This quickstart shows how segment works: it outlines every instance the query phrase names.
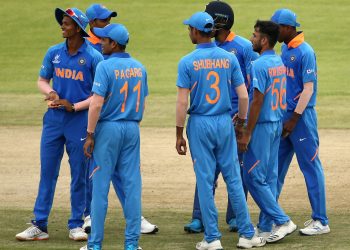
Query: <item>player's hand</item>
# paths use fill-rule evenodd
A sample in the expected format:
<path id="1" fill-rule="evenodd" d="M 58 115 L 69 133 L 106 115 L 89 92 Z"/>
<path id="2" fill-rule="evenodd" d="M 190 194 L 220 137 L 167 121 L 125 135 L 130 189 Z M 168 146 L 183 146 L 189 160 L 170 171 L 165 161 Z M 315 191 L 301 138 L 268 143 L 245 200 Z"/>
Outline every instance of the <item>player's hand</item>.
<path id="1" fill-rule="evenodd" d="M 59 98 L 59 97 L 56 91 L 51 91 L 46 97 L 44 100 L 47 101 L 51 101 L 58 100 Z"/>
<path id="2" fill-rule="evenodd" d="M 58 100 L 54 100 L 52 103 L 52 105 L 55 105 L 55 107 L 64 107 L 67 112 L 73 112 L 74 110 L 72 106 L 72 102 L 71 104 L 68 100 L 64 99 L 60 99 Z"/>
<path id="3" fill-rule="evenodd" d="M 94 148 L 94 139 L 93 135 L 89 134 L 88 133 L 83 149 L 84 147 L 84 154 L 87 158 L 91 158 Z"/>
<path id="4" fill-rule="evenodd" d="M 291 134 L 294 129 L 298 121 L 301 116 L 301 115 L 294 112 L 291 118 L 284 123 L 283 126 L 282 137 L 285 138 Z"/>
<path id="5" fill-rule="evenodd" d="M 244 130 L 241 137 L 238 141 L 238 148 L 239 152 L 246 152 L 248 149 L 248 145 L 250 141 L 251 137 L 251 133 L 246 130 Z"/>
<path id="6" fill-rule="evenodd" d="M 244 131 L 244 127 L 245 125 L 246 119 L 242 119 L 238 117 L 238 114 L 236 114 L 233 119 L 234 123 L 236 136 L 237 140 L 239 140 L 241 138 Z"/>
<path id="7" fill-rule="evenodd" d="M 176 144 L 176 149 L 179 155 L 186 155 L 187 150 L 186 141 L 183 137 L 177 137 Z"/>

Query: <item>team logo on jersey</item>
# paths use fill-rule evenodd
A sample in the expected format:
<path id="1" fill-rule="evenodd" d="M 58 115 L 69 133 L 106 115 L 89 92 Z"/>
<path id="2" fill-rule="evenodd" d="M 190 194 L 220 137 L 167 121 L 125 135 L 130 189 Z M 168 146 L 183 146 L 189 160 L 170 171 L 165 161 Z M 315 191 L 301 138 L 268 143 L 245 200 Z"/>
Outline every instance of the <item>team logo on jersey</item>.
<path id="1" fill-rule="evenodd" d="M 55 64 L 56 64 L 60 63 L 60 59 L 59 61 L 60 55 L 59 54 L 55 54 L 57 55 L 55 56 L 53 61 L 51 62 Z"/>
<path id="2" fill-rule="evenodd" d="M 230 53 L 237 54 L 237 51 L 234 47 L 231 51 L 232 52 Z"/>
<path id="3" fill-rule="evenodd" d="M 293 62 L 296 60 L 296 56 L 294 55 L 293 54 L 290 58 L 290 61 Z"/>
<path id="4" fill-rule="evenodd" d="M 86 61 L 85 58 L 81 57 L 81 59 L 80 57 L 78 61 L 79 65 L 85 65 Z"/>

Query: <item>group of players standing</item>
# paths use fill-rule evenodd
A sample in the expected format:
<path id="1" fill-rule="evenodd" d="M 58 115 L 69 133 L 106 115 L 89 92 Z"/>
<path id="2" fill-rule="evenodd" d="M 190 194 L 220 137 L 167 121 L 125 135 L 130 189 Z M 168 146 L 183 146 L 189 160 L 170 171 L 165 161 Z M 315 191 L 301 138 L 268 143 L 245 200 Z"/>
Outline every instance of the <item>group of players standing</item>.
<path id="1" fill-rule="evenodd" d="M 296 30 L 299 25 L 293 12 L 288 9 L 277 10 L 269 21 L 257 21 L 250 42 L 231 31 L 234 21 L 233 9 L 223 1 L 212 1 L 206 7 L 205 12 L 197 12 L 183 23 L 189 27 L 189 36 L 196 49 L 181 59 L 178 67 L 176 115 L 176 149 L 180 155 L 186 154 L 187 148 L 183 134 L 186 117 L 189 113 L 186 130 L 197 182 L 192 220 L 184 229 L 189 232 L 204 232 L 204 239 L 195 246 L 199 250 L 222 250 L 216 207 L 214 201 L 215 186 L 220 172 L 226 182 L 229 200 L 226 219 L 231 231 L 239 231 L 238 248 L 260 247 L 270 242 L 276 242 L 295 231 L 297 227 L 279 205 L 278 200 L 289 165 L 295 152 L 306 182 L 313 215 L 300 232 L 305 235 L 316 235 L 330 232 L 326 209 L 324 174 L 318 155 L 318 143 L 317 120 L 315 108 L 317 85 L 317 70 L 315 52 L 305 41 L 303 33 Z M 81 249 L 102 249 L 105 217 L 108 205 L 108 193 L 111 180 L 123 208 L 126 221 L 125 238 L 125 250 L 141 249 L 138 244 L 142 222 L 146 223 L 147 232 L 155 232 L 159 229 L 146 221 L 141 215 L 141 191 L 139 123 L 143 116 L 145 100 L 148 94 L 147 73 L 143 65 L 125 52 L 129 37 L 127 29 L 122 24 L 109 24 L 110 19 L 117 14 L 96 3 L 88 8 L 86 15 L 76 8 L 56 9 L 55 16 L 61 27 L 65 42 L 51 47 L 46 54 L 39 74 L 38 87 L 49 102 L 49 108 L 44 117 L 41 145 L 41 178 L 31 227 L 16 235 L 17 240 L 48 240 L 47 225 L 65 144 L 71 168 L 71 217 L 68 223 L 70 239 L 86 241 L 89 226 L 83 226 L 83 214 L 88 220 L 91 213 L 91 231 L 87 245 Z M 246 200 L 248 190 L 261 211 L 256 229 L 251 222 Z M 276 41 L 283 42 L 281 58 L 274 52 Z M 91 28 L 89 34 L 84 31 L 89 22 Z M 89 159 L 87 164 L 84 154 Z"/>

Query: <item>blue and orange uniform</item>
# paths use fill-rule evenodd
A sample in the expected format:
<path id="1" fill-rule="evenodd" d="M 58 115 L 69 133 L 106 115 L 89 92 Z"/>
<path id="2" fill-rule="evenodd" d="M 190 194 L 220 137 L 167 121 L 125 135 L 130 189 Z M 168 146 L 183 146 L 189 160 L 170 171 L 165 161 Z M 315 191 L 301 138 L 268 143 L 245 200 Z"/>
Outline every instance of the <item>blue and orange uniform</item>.
<path id="1" fill-rule="evenodd" d="M 122 191 L 125 196 L 125 200 L 123 205 L 124 215 L 126 220 L 125 239 L 125 246 L 133 245 L 137 248 L 140 233 L 141 219 L 141 185 L 140 162 L 140 142 L 139 123 L 142 119 L 145 99 L 148 94 L 147 77 L 146 71 L 143 65 L 128 54 L 120 52 L 111 54 L 108 59 L 100 63 L 97 69 L 92 92 L 105 98 L 105 102 L 102 108 L 95 132 L 95 145 L 93 154 L 96 165 L 92 175 L 93 187 L 91 210 L 92 227 L 88 245 L 89 247 L 100 246 L 101 248 L 104 232 L 104 223 L 108 205 L 108 194 L 111 180 L 116 178 L 120 180 Z"/>
<path id="2" fill-rule="evenodd" d="M 280 207 L 276 200 L 278 171 L 278 152 L 282 130 L 282 118 L 287 106 L 286 101 L 286 70 L 280 57 L 272 50 L 267 50 L 261 54 L 259 58 L 252 64 L 252 90 L 250 93 L 251 97 L 254 91 L 258 91 L 264 95 L 264 98 L 258 119 L 251 136 L 251 140 L 248 146 L 248 150 L 244 155 L 243 173 L 245 184 L 254 200 L 258 205 L 261 210 L 258 227 L 262 232 L 271 232 L 273 223 L 278 226 L 288 222 L 289 218 Z"/>
<path id="3" fill-rule="evenodd" d="M 43 126 L 40 151 L 41 159 L 41 175 L 38 194 L 34 209 L 35 218 L 32 223 L 44 229 L 47 227 L 47 221 L 52 205 L 56 183 L 58 178 L 61 160 L 63 155 L 65 146 L 68 154 L 71 172 L 71 201 L 72 213 L 67 225 L 70 229 L 81 227 L 83 223 L 82 217 L 85 206 L 85 180 L 86 166 L 83 151 L 84 139 L 86 135 L 87 117 L 87 110 L 71 113 L 67 112 L 63 109 L 53 109 L 49 108 L 45 114 L 43 120 Z M 91 92 L 95 69 L 98 63 L 103 60 L 103 57 L 85 41 L 74 55 L 69 54 L 66 41 L 50 48 L 47 52 L 43 61 L 39 75 L 41 77 L 48 80 L 52 79 L 52 86 L 61 99 L 65 99 L 74 104 L 88 98 L 91 94 Z"/>
<path id="4" fill-rule="evenodd" d="M 240 174 L 240 167 L 238 161 L 235 134 L 230 114 L 232 110 L 231 101 L 231 85 L 237 87 L 244 83 L 244 79 L 240 70 L 237 58 L 233 55 L 222 49 L 217 47 L 215 43 L 205 43 L 197 45 L 196 50 L 181 59 L 178 69 L 177 87 L 182 88 L 186 88 L 191 90 L 190 95 L 190 106 L 188 110 L 189 116 L 187 127 L 187 134 L 197 182 L 198 194 L 202 218 L 205 229 L 205 239 L 208 243 L 221 238 L 221 234 L 218 229 L 217 220 L 217 211 L 214 203 L 213 188 L 216 169 L 220 170 L 227 185 L 228 192 L 233 209 L 237 216 L 237 222 L 240 234 L 250 239 L 254 234 L 254 229 L 251 223 L 242 185 Z"/>
<path id="5" fill-rule="evenodd" d="M 258 58 L 258 53 L 254 52 L 250 41 L 238 35 L 231 31 L 223 43 L 216 41 L 216 45 L 221 48 L 235 55 L 238 61 L 248 92 L 251 88 L 250 79 L 250 74 L 252 62 Z M 238 112 L 238 97 L 234 85 L 231 85 L 231 101 L 232 109 L 230 113 L 232 117 Z M 202 220 L 202 219 L 198 197 L 197 188 L 196 188 L 195 192 L 193 209 L 192 218 Z M 232 219 L 236 217 L 231 206 L 231 203 L 228 201 L 226 216 L 226 223 L 229 224 Z M 216 183 L 220 172 L 217 171 L 214 183 Z M 244 184 L 244 179 L 243 182 L 243 186 L 245 194 L 247 195 L 247 190 Z M 239 153 L 238 156 L 240 162 L 242 162 L 242 154 Z M 215 191 L 215 185 L 214 187 L 214 193 Z"/>
<path id="6" fill-rule="evenodd" d="M 304 176 L 307 188 L 312 211 L 312 219 L 318 220 L 324 225 L 328 225 L 328 218 L 326 214 L 325 180 L 322 165 L 318 155 L 319 145 L 319 138 L 317 128 L 317 117 L 315 109 L 317 90 L 317 69 L 316 56 L 314 51 L 308 43 L 304 41 L 304 33 L 300 31 L 297 36 L 287 44 L 283 44 L 281 57 L 287 70 L 287 111 L 283 118 L 284 121 L 290 119 L 298 102 L 304 83 L 312 82 L 314 87 L 312 96 L 296 126 L 290 135 L 286 138 L 281 140 L 279 151 L 279 170 L 277 194 L 280 195 L 289 166 L 295 152 L 299 166 Z"/>

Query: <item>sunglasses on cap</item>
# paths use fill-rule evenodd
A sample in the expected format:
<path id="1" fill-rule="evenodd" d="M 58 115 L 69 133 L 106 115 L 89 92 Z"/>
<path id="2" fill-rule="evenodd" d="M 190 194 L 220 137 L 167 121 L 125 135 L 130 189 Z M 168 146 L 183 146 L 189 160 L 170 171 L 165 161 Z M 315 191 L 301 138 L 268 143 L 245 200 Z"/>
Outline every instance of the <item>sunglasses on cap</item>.
<path id="1" fill-rule="evenodd" d="M 73 10 L 69 8 L 64 11 L 71 17 L 74 17 L 78 19 L 78 20 L 82 25 L 84 23 L 74 11 L 75 10 Z"/>

